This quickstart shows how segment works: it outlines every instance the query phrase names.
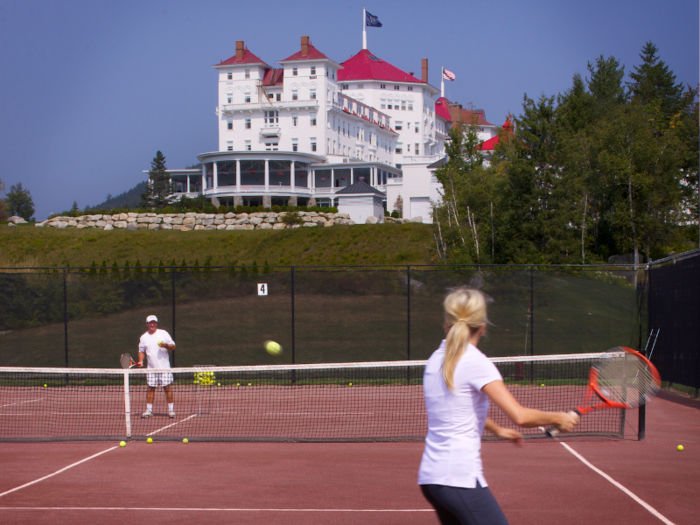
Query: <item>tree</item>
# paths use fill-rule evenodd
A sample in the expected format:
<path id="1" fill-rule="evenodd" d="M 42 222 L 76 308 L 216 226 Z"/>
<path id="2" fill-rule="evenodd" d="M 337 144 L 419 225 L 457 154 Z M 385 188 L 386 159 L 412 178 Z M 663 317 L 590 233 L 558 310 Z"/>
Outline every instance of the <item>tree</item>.
<path id="1" fill-rule="evenodd" d="M 628 84 L 633 100 L 637 101 L 642 107 L 646 107 L 648 112 L 652 108 L 662 116 L 662 126 L 683 110 L 683 85 L 675 83 L 676 76 L 669 69 L 665 62 L 660 60 L 657 54 L 658 48 L 650 41 L 645 44 L 640 55 L 643 63 L 638 67 L 634 67 L 634 72 L 629 74 L 632 82 Z"/>
<path id="2" fill-rule="evenodd" d="M 393 210 L 397 212 L 398 213 L 398 217 L 402 218 L 403 216 L 403 200 L 401 196 L 402 195 L 398 195 L 393 205 Z"/>
<path id="3" fill-rule="evenodd" d="M 588 70 L 591 76 L 587 81 L 589 91 L 594 100 L 591 117 L 592 120 L 596 120 L 607 113 L 611 108 L 626 102 L 628 98 L 623 85 L 624 71 L 624 66 L 620 66 L 619 62 L 612 56 L 606 59 L 602 54 L 596 59 L 595 64 L 588 63 Z"/>
<path id="4" fill-rule="evenodd" d="M 7 194 L 6 201 L 6 205 L 11 215 L 17 215 L 28 221 L 34 216 L 35 209 L 33 201 L 29 191 L 23 188 L 21 183 L 11 186 L 10 190 Z"/>
<path id="5" fill-rule="evenodd" d="M 143 206 L 149 208 L 163 208 L 169 204 L 169 197 L 173 192 L 172 184 L 169 176 L 166 170 L 165 157 L 161 151 L 157 151 L 156 155 L 152 161 L 149 173 L 149 179 L 146 190 L 141 196 Z"/>
<path id="6" fill-rule="evenodd" d="M 73 212 L 79 212 L 80 210 L 78 206 L 78 205 L 77 201 L 74 201 L 72 207 L 70 211 Z"/>
<path id="7" fill-rule="evenodd" d="M 4 220 L 8 217 L 5 199 L 0 199 L 0 220 Z M 0 193 L 4 192 L 5 191 L 5 187 L 4 183 L 0 178 Z"/>

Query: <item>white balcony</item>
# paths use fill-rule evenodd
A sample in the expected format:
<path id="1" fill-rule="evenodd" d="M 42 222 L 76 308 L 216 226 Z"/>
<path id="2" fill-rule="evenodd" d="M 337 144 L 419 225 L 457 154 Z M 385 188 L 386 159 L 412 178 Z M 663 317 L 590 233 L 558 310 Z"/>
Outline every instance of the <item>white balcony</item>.
<path id="1" fill-rule="evenodd" d="M 260 137 L 280 137 L 281 133 L 281 128 L 278 126 L 267 126 L 260 128 Z"/>
<path id="2" fill-rule="evenodd" d="M 221 110 L 225 113 L 240 111 L 280 109 L 309 108 L 317 108 L 319 104 L 317 99 L 310 99 L 308 100 L 272 101 L 266 101 L 254 103 L 232 104 L 225 104 L 221 106 Z"/>

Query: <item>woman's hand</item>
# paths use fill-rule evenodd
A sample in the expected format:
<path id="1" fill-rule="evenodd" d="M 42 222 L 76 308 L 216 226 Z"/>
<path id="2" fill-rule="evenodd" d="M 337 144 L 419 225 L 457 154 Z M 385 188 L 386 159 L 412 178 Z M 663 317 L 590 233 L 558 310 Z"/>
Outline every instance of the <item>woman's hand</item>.
<path id="1" fill-rule="evenodd" d="M 556 414 L 558 420 L 554 424 L 560 432 L 570 432 L 579 423 L 580 419 L 578 415 L 574 412 L 565 413 L 561 412 Z"/>
<path id="2" fill-rule="evenodd" d="M 485 428 L 487 430 L 499 438 L 503 439 L 507 439 L 515 443 L 515 444 L 522 445 L 523 441 L 523 437 L 521 433 L 516 430 L 504 427 L 502 427 L 494 422 L 491 418 L 487 418 Z"/>

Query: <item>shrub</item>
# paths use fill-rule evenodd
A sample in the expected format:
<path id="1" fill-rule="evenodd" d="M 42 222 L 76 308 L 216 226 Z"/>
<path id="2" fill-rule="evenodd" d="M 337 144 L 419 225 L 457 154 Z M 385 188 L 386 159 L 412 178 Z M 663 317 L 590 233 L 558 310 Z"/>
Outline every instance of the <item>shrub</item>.
<path id="1" fill-rule="evenodd" d="M 235 212 L 238 213 L 243 213 L 245 209 L 246 208 L 242 205 L 237 205 L 235 208 Z"/>
<path id="2" fill-rule="evenodd" d="M 399 212 L 397 210 L 393 210 L 391 213 L 391 217 L 395 218 L 399 218 Z"/>
<path id="3" fill-rule="evenodd" d="M 282 221 L 285 225 L 289 227 L 293 225 L 299 224 L 299 225 L 303 224 L 303 220 L 297 211 L 291 211 L 284 215 Z"/>
<path id="4" fill-rule="evenodd" d="M 218 213 L 218 209 L 214 206 L 210 206 L 204 206 L 203 211 L 205 213 Z"/>
<path id="5" fill-rule="evenodd" d="M 279 213 L 281 211 L 281 207 L 279 205 L 275 205 L 273 206 L 272 207 L 272 212 Z"/>

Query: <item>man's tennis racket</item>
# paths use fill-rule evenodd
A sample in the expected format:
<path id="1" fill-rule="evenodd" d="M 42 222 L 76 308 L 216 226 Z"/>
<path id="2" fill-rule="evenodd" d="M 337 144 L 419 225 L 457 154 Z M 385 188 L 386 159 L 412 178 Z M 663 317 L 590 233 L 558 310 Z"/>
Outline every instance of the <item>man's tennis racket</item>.
<path id="1" fill-rule="evenodd" d="M 130 354 L 126 353 L 125 353 L 121 355 L 120 359 L 121 367 L 125 369 L 128 369 L 141 366 L 138 362 L 135 362 L 132 358 Z"/>
<path id="2" fill-rule="evenodd" d="M 661 378 L 655 366 L 645 357 L 637 351 L 624 347 L 618 347 L 610 350 L 591 368 L 588 387 L 583 404 L 575 408 L 570 414 L 583 415 L 594 410 L 605 408 L 634 408 L 645 404 L 653 399 L 661 387 Z M 555 437 L 561 432 L 553 426 L 546 430 L 548 437 Z M 623 355 L 605 355 L 614 352 L 618 353 L 624 351 Z"/>

